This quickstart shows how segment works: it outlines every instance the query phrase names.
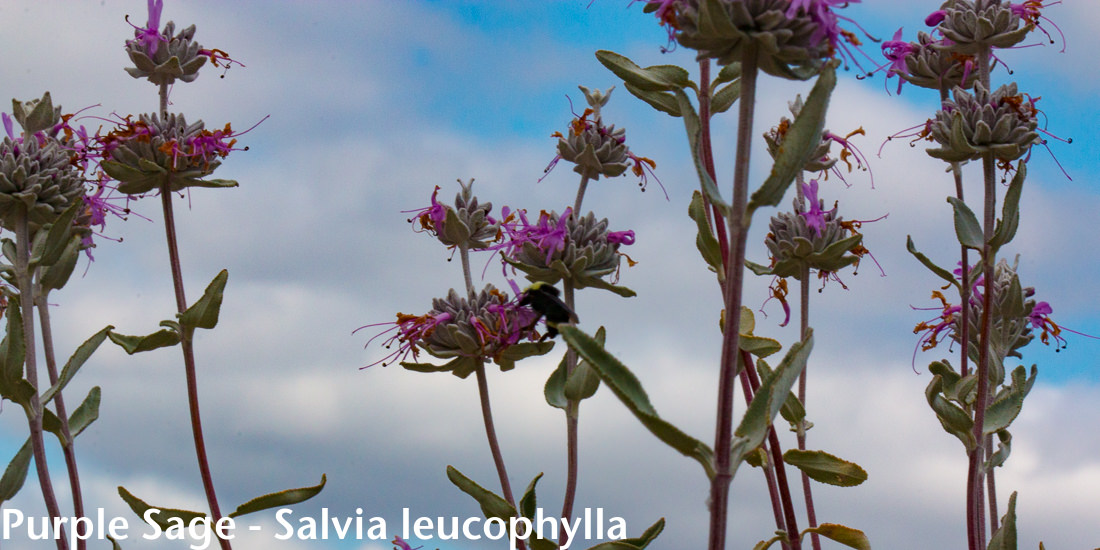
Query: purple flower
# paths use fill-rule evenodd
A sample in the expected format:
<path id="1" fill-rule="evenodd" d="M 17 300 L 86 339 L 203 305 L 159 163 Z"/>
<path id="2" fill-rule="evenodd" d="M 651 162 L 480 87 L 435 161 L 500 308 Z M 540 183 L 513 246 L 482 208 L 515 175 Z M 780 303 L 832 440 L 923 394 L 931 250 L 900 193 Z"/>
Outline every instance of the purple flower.
<path id="1" fill-rule="evenodd" d="M 813 228 L 819 237 L 826 224 L 825 213 L 821 208 L 821 202 L 818 198 L 818 193 L 819 185 L 817 180 L 813 179 L 807 184 L 802 184 L 802 188 L 806 201 L 809 205 L 809 210 L 805 212 L 799 212 L 804 218 L 808 227 Z"/>
<path id="2" fill-rule="evenodd" d="M 1059 1 L 1046 4 L 1039 0 L 1026 0 L 1019 4 L 1010 3 L 1008 4 L 1012 12 L 1023 20 L 1028 24 L 1038 29 L 1046 35 L 1052 45 L 1056 42 L 1051 35 L 1040 23 L 1040 19 L 1044 20 L 1054 26 L 1062 40 L 1063 46 L 1060 52 L 1065 53 L 1065 35 L 1055 23 L 1045 16 L 1041 15 L 1040 8 L 1044 8 L 1055 4 L 1062 3 Z"/>
<path id="3" fill-rule="evenodd" d="M 928 15 L 924 21 L 927 26 L 934 27 L 938 26 L 946 17 L 946 11 L 941 9 L 942 10 L 937 10 Z"/>
<path id="4" fill-rule="evenodd" d="M 451 320 L 451 315 L 447 313 L 430 313 L 419 316 L 401 313 L 397 313 L 395 323 L 381 323 L 366 325 L 355 330 L 353 334 L 364 328 L 389 325 L 394 325 L 371 338 L 364 347 L 369 346 L 374 340 L 391 332 L 397 331 L 383 342 L 383 346 L 389 351 L 396 343 L 397 349 L 381 359 L 362 368 L 366 368 L 378 364 L 384 367 L 396 361 L 403 361 L 410 353 L 415 361 L 418 356 L 418 345 L 430 336 L 437 326 Z"/>
<path id="5" fill-rule="evenodd" d="M 440 186 L 436 185 L 431 197 L 430 206 L 416 210 L 406 211 L 401 211 L 404 213 L 414 213 L 414 217 L 409 219 L 410 224 L 415 221 L 419 223 L 419 230 L 414 225 L 414 230 L 418 232 L 425 231 L 434 236 L 440 234 L 446 219 L 447 207 L 438 201 L 438 194 L 440 190 Z"/>
<path id="6" fill-rule="evenodd" d="M 122 220 L 126 220 L 131 211 L 128 206 L 130 196 L 113 196 L 114 187 L 107 185 L 107 176 L 101 173 L 96 191 L 91 194 L 85 194 L 82 198 L 84 205 L 83 211 L 76 221 L 77 224 L 91 229 L 95 227 L 100 229 L 89 231 L 82 239 L 82 247 L 90 262 L 95 261 L 92 250 L 95 246 L 93 238 L 97 236 L 120 242 L 122 239 L 111 239 L 102 233 L 106 227 L 108 215 L 112 215 Z M 121 201 L 126 201 L 121 205 L 117 203 Z"/>
<path id="7" fill-rule="evenodd" d="M 130 23 L 135 30 L 135 38 L 126 44 L 132 44 L 136 43 L 142 45 L 150 56 L 156 53 L 160 42 L 167 43 L 167 39 L 161 35 L 159 30 L 161 14 L 163 7 L 163 0 L 148 0 L 148 19 L 145 27 L 138 27 Z M 129 24 L 128 15 L 126 19 Z"/>
<path id="8" fill-rule="evenodd" d="M 855 168 L 868 171 L 871 178 L 871 188 L 874 189 L 874 183 L 873 174 L 870 169 L 870 165 L 865 155 L 849 140 L 856 135 L 866 135 L 865 130 L 861 127 L 842 137 L 827 131 L 824 132 L 823 139 L 830 140 L 840 145 L 842 150 L 839 156 L 839 160 L 847 165 L 848 172 L 852 172 L 853 168 L 850 158 L 854 158 L 856 162 Z M 847 182 L 839 168 L 834 165 L 832 172 L 847 184 Z"/>
<path id="9" fill-rule="evenodd" d="M 628 231 L 608 232 L 607 238 L 607 242 L 612 244 L 631 245 L 635 243 L 635 234 L 633 230 L 626 230 Z"/>
<path id="10" fill-rule="evenodd" d="M 896 93 L 900 95 L 902 86 L 906 81 L 900 76 L 908 72 L 908 67 L 904 58 L 918 50 L 918 45 L 901 40 L 902 30 L 900 27 L 895 33 L 891 40 L 884 42 L 881 47 L 884 56 L 889 60 L 886 79 L 898 75 L 899 81 Z"/>
<path id="11" fill-rule="evenodd" d="M 572 208 L 567 208 L 558 218 L 557 223 L 552 223 L 550 213 L 544 210 L 540 214 L 538 220 L 533 225 L 528 219 L 525 210 L 512 211 L 507 206 L 502 209 L 503 220 L 500 227 L 503 233 L 503 238 L 500 244 L 489 247 L 488 250 L 500 251 L 505 258 L 514 258 L 523 248 L 525 244 L 530 243 L 546 256 L 546 262 L 549 266 L 554 253 L 564 250 L 569 236 L 567 225 L 569 219 L 572 215 Z"/>

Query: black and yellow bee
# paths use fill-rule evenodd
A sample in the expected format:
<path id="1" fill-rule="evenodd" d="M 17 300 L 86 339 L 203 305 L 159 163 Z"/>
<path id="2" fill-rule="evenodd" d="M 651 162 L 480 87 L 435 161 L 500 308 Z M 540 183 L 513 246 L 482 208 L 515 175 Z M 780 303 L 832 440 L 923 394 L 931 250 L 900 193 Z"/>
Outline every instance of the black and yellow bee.
<path id="1" fill-rule="evenodd" d="M 539 315 L 532 324 L 537 323 L 538 319 L 545 318 L 547 329 L 543 339 L 556 337 L 558 333 L 557 327 L 558 323 L 578 323 L 578 317 L 567 304 L 559 297 L 560 291 L 552 285 L 541 282 L 536 282 L 525 290 L 519 302 L 521 306 L 525 305 L 529 306 Z"/>

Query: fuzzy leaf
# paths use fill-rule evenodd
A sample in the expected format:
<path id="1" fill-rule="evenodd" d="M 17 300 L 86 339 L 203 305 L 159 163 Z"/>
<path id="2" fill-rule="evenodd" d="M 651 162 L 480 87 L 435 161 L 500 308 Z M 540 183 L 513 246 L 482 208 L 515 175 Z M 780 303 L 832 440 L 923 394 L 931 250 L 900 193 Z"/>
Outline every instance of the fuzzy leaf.
<path id="1" fill-rule="evenodd" d="M 984 236 L 981 225 L 972 210 L 961 200 L 955 197 L 947 197 L 947 200 L 953 208 L 954 212 L 954 225 L 958 242 L 966 247 L 978 250 L 982 249 L 984 245 Z"/>
<path id="2" fill-rule="evenodd" d="M 780 411 L 781 416 L 794 427 L 799 426 L 806 417 L 806 413 L 803 404 L 792 390 L 788 395 Z M 773 374 L 768 364 L 761 359 L 756 362 L 757 369 L 761 378 L 764 379 L 770 378 Z"/>
<path id="3" fill-rule="evenodd" d="M 78 211 L 84 206 L 83 201 L 74 201 L 50 226 L 48 231 L 36 234 L 35 243 L 30 261 L 32 265 L 52 265 L 57 262 L 68 245 L 72 231 L 72 223 Z M 39 243 L 38 235 L 45 235 Z"/>
<path id="4" fill-rule="evenodd" d="M 725 86 L 713 94 L 711 100 L 711 112 L 715 114 L 727 111 L 736 101 L 739 98 L 741 90 L 740 82 L 736 81 Z"/>
<path id="5" fill-rule="evenodd" d="M 663 91 L 645 91 L 640 89 L 626 81 L 625 87 L 628 92 L 649 104 L 656 109 L 666 113 L 674 117 L 681 117 L 681 112 L 680 106 L 675 96 L 671 93 Z"/>
<path id="6" fill-rule="evenodd" d="M 99 386 L 94 386 L 89 392 L 85 399 L 70 416 L 69 423 L 70 434 L 73 439 L 81 433 L 98 418 L 101 395 L 101 390 Z"/>
<path id="7" fill-rule="evenodd" d="M 675 426 L 660 418 L 650 402 L 648 396 L 633 373 L 600 345 L 598 341 L 573 326 L 561 325 L 560 330 L 564 340 L 597 371 L 601 378 L 615 394 L 651 433 L 663 442 L 685 455 L 695 459 L 701 464 L 709 477 L 713 478 L 713 451 L 704 443 L 688 435 Z"/>
<path id="8" fill-rule="evenodd" d="M 1002 518 L 1001 525 L 993 534 L 988 545 L 988 550 L 1017 550 L 1018 547 L 1017 536 L 1015 506 L 1016 504 L 1017 492 L 1013 492 L 1009 498 L 1008 509 Z"/>
<path id="9" fill-rule="evenodd" d="M 699 153 L 701 128 L 699 116 L 694 109 L 688 96 L 682 91 L 676 91 L 676 95 L 684 121 L 685 129 L 689 142 L 689 146 L 700 182 L 702 192 L 706 195 L 712 206 L 716 207 L 723 217 L 729 217 L 730 205 L 722 197 L 713 179 L 706 170 Z"/>
<path id="10" fill-rule="evenodd" d="M 27 475 L 32 457 L 32 451 L 29 437 L 9 463 L 0 479 L 0 504 L 9 500 L 16 495 L 23 485 Z"/>
<path id="11" fill-rule="evenodd" d="M 7 322 L 6 334 L 0 344 L 0 395 L 24 406 L 28 406 L 30 397 L 35 391 L 23 377 L 23 368 L 25 357 L 25 346 L 21 312 L 18 296 L 11 296 L 9 300 L 9 304 L 6 312 Z"/>
<path id="12" fill-rule="evenodd" d="M 79 235 L 72 235 L 67 245 L 54 264 L 43 267 L 38 281 L 45 292 L 62 288 L 68 281 L 78 261 L 83 241 Z"/>
<path id="13" fill-rule="evenodd" d="M 628 84 L 640 90 L 650 92 L 672 91 L 695 86 L 691 81 L 687 70 L 675 65 L 660 65 L 642 68 L 628 58 L 617 53 L 605 50 L 598 50 L 595 54 L 598 60 L 606 67 Z"/>
<path id="14" fill-rule="evenodd" d="M 1026 164 L 1021 160 L 1017 166 L 1017 171 L 1005 195 L 1001 219 L 996 221 L 996 227 L 991 244 L 995 250 L 1012 240 L 1018 228 L 1020 218 L 1019 211 L 1019 203 L 1021 198 L 1024 180 L 1026 176 Z"/>
<path id="15" fill-rule="evenodd" d="M 1029 392 L 1037 374 L 1037 368 L 1033 366 L 1030 379 L 1026 377 L 1026 370 L 1023 366 L 1019 366 L 1012 372 L 1012 385 L 998 392 L 988 407 L 985 414 L 983 432 L 987 435 L 995 433 L 1008 427 L 1021 411 L 1024 399 Z"/>
<path id="16" fill-rule="evenodd" d="M 506 520 L 516 515 L 516 509 L 503 498 L 484 488 L 464 475 L 452 466 L 447 465 L 447 475 L 451 482 L 464 492 L 472 497 L 480 504 L 482 512 L 486 519 L 495 517 Z"/>
<path id="17" fill-rule="evenodd" d="M 803 536 L 807 533 L 816 533 L 849 547 L 859 550 L 872 550 L 868 539 L 862 531 L 841 525 L 828 523 L 824 523 L 815 528 L 809 528 L 803 531 Z"/>
<path id="18" fill-rule="evenodd" d="M 173 327 L 169 327 L 147 335 L 141 336 L 133 336 L 120 334 L 112 330 L 108 332 L 108 336 L 112 342 L 121 347 L 130 355 L 141 352 L 149 351 L 163 347 L 170 347 L 179 344 L 180 340 L 180 333 Z M 166 322 L 160 323 L 164 327 Z"/>
<path id="19" fill-rule="evenodd" d="M 696 222 L 697 228 L 696 245 L 708 266 L 716 272 L 722 272 L 722 262 L 720 246 L 709 225 L 707 219 L 702 194 L 698 191 L 694 191 L 688 212 L 690 217 Z"/>
<path id="20" fill-rule="evenodd" d="M 954 286 L 958 287 L 959 283 L 951 272 L 935 264 L 926 256 L 922 253 L 916 250 L 911 236 L 907 236 L 907 250 L 919 261 L 926 267 L 942 279 Z"/>
<path id="21" fill-rule="evenodd" d="M 1001 430 L 996 433 L 998 440 L 997 450 L 991 455 L 990 459 L 986 464 L 986 470 L 992 470 L 992 468 L 1000 466 L 1004 464 L 1011 452 L 1011 443 L 1012 435 L 1006 430 Z"/>
<path id="22" fill-rule="evenodd" d="M 173 519 L 183 520 L 184 524 L 188 524 L 195 519 L 208 517 L 205 513 L 191 511 L 179 509 L 173 509 L 150 505 L 140 499 L 129 492 L 123 487 L 119 485 L 118 490 L 120 496 L 138 516 L 144 518 L 144 514 L 151 508 L 155 508 L 161 511 L 151 515 L 152 520 L 163 530 L 166 530 L 175 523 Z"/>
<path id="23" fill-rule="evenodd" d="M 218 273 L 205 290 L 202 297 L 179 316 L 179 321 L 182 326 L 192 328 L 213 329 L 217 324 L 224 291 L 228 276 L 228 271 L 224 269 Z"/>
<path id="24" fill-rule="evenodd" d="M 770 174 L 762 186 L 753 193 L 747 206 L 744 224 L 747 227 L 753 213 L 758 207 L 778 205 L 792 182 L 802 170 L 810 156 L 820 144 L 824 128 L 825 117 L 831 93 L 836 83 L 835 65 L 830 64 L 820 74 L 802 109 L 790 126 L 788 131 L 775 157 L 775 162 Z"/>
<path id="25" fill-rule="evenodd" d="M 968 452 L 977 445 L 973 435 L 973 420 L 966 411 L 957 405 L 947 400 L 942 394 L 942 379 L 935 375 L 926 390 L 926 399 L 935 413 L 945 431 L 957 437 L 964 445 Z"/>
<path id="26" fill-rule="evenodd" d="M 327 481 L 326 475 L 322 474 L 321 482 L 315 486 L 285 490 L 261 496 L 248 501 L 238 506 L 234 512 L 230 513 L 228 517 L 234 518 L 255 512 L 273 508 L 292 505 L 308 500 L 321 492 Z"/>
<path id="27" fill-rule="evenodd" d="M 109 325 L 83 342 L 73 353 L 62 369 L 57 382 L 43 393 L 41 397 L 41 403 L 46 404 L 69 383 L 72 378 L 102 343 L 114 327 Z"/>
<path id="28" fill-rule="evenodd" d="M 804 368 L 813 344 L 813 333 L 811 329 L 803 341 L 792 344 L 772 376 L 762 381 L 761 385 L 734 433 L 735 439 L 731 449 L 733 470 L 743 459 L 744 455 L 759 446 L 763 441 L 769 428 L 782 407 L 794 383 Z"/>
<path id="29" fill-rule="evenodd" d="M 823 451 L 808 451 L 796 449 L 790 449 L 783 453 L 784 462 L 796 467 L 812 479 L 827 484 L 845 487 L 856 486 L 867 480 L 867 472 L 857 464 L 844 460 Z"/>
<path id="30" fill-rule="evenodd" d="M 534 521 L 537 510 L 536 485 L 544 474 L 540 472 L 528 485 L 520 501 L 520 512 L 522 516 Z"/>

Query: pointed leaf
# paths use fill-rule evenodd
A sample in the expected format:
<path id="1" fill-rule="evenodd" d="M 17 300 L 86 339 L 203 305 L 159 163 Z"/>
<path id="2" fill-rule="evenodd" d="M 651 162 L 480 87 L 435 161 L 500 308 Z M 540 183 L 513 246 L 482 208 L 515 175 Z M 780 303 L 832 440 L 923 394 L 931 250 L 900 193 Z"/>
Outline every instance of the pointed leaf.
<path id="1" fill-rule="evenodd" d="M 1021 160 L 1017 166 L 1017 171 L 1005 195 L 1001 219 L 997 221 L 994 236 L 991 243 L 995 250 L 1012 240 L 1017 232 L 1020 217 L 1018 208 L 1024 181 L 1026 177 L 1026 164 Z"/>
<path id="2" fill-rule="evenodd" d="M 206 329 L 213 329 L 217 324 L 224 291 L 228 276 L 228 271 L 223 269 L 211 282 L 206 289 L 202 297 L 179 316 L 179 321 L 182 326 Z"/>
<path id="3" fill-rule="evenodd" d="M 688 71 L 676 65 L 661 65 L 648 67 L 643 69 L 628 58 L 617 53 L 605 50 L 598 50 L 595 54 L 598 60 L 606 67 L 628 84 L 640 90 L 650 92 L 671 91 L 694 86 L 689 77 Z"/>
<path id="4" fill-rule="evenodd" d="M 451 482 L 464 492 L 472 497 L 480 504 L 483 514 L 486 519 L 495 517 L 506 520 L 516 515 L 516 509 L 503 498 L 488 490 L 468 478 L 452 466 L 448 465 L 447 470 L 447 475 Z"/>
<path id="5" fill-rule="evenodd" d="M 62 369 L 57 382 L 41 395 L 41 403 L 48 404 L 52 398 L 65 387 L 77 372 L 102 343 L 114 327 L 109 325 L 89 338 L 77 348 Z"/>
<path id="6" fill-rule="evenodd" d="M 803 531 L 803 536 L 807 533 L 816 533 L 849 547 L 859 550 L 872 550 L 868 539 L 862 531 L 841 525 L 828 523 L 824 523 L 815 528 L 809 528 Z"/>
<path id="7" fill-rule="evenodd" d="M 911 236 L 907 236 L 907 250 L 919 261 L 926 267 L 942 279 L 958 288 L 959 284 L 951 272 L 935 264 L 921 252 L 917 251 L 913 242 Z"/>
<path id="8" fill-rule="evenodd" d="M 689 216 L 696 222 L 697 228 L 696 245 L 708 266 L 716 272 L 722 272 L 722 261 L 720 245 L 715 236 L 708 222 L 702 195 L 699 191 L 694 191 L 692 199 L 689 205 Z"/>
<path id="9" fill-rule="evenodd" d="M 1018 546 L 1017 539 L 1016 517 L 1015 510 L 1017 492 L 1013 492 L 1009 498 L 1008 509 L 1002 518 L 1001 525 L 994 533 L 991 538 L 988 546 L 988 550 L 1017 550 Z"/>
<path id="10" fill-rule="evenodd" d="M 208 517 L 205 513 L 191 511 L 179 509 L 172 509 L 159 506 L 151 506 L 132 494 L 120 485 L 118 491 L 120 496 L 138 516 L 144 519 L 144 514 L 151 508 L 155 508 L 160 511 L 150 516 L 153 520 L 162 530 L 166 530 L 174 524 L 173 519 L 181 520 L 185 524 L 189 524 L 192 520 Z"/>
<path id="11" fill-rule="evenodd" d="M 656 109 L 675 117 L 681 116 L 681 111 L 679 103 L 674 94 L 663 91 L 645 91 L 640 89 L 626 81 L 625 87 L 628 92 L 649 104 Z"/>
<path id="12" fill-rule="evenodd" d="M 968 452 L 977 445 L 973 435 L 973 420 L 966 411 L 957 405 L 947 400 L 942 394 L 942 379 L 935 375 L 926 390 L 926 399 L 935 413 L 945 431 L 957 437 L 964 445 Z"/>
<path id="13" fill-rule="evenodd" d="M 823 451 L 811 451 L 795 449 L 790 449 L 783 453 L 784 462 L 796 467 L 812 479 L 824 483 L 837 486 L 848 487 L 858 485 L 867 480 L 867 472 L 857 464 L 844 460 Z"/>
<path id="14" fill-rule="evenodd" d="M 739 61 L 722 66 L 718 74 L 711 83 L 710 88 L 711 90 L 715 90 L 719 85 L 739 79 L 742 73 Z"/>
<path id="15" fill-rule="evenodd" d="M 806 413 L 803 405 L 796 395 L 793 391 L 788 393 L 787 397 L 780 410 L 780 415 L 794 427 L 800 426 L 802 422 L 806 417 Z M 762 358 L 755 363 L 761 379 L 767 379 L 774 375 L 768 364 Z"/>
<path id="16" fill-rule="evenodd" d="M 772 376 L 763 380 L 753 399 L 735 432 L 736 439 L 731 450 L 733 454 L 733 469 L 739 464 L 745 454 L 759 446 L 763 441 L 769 428 L 782 407 L 794 383 L 804 368 L 813 344 L 813 333 L 811 329 L 803 341 L 792 344 Z"/>
<path id="17" fill-rule="evenodd" d="M 24 483 L 29 469 L 29 465 L 32 457 L 32 451 L 29 437 L 9 463 L 0 479 L 0 504 L 9 500 L 16 495 Z"/>
<path id="18" fill-rule="evenodd" d="M 233 518 L 268 509 L 296 504 L 308 500 L 321 492 L 327 481 L 326 475 L 322 474 L 321 482 L 315 486 L 290 489 L 264 495 L 245 502 L 236 508 L 237 509 L 228 516 Z"/>
<path id="19" fill-rule="evenodd" d="M 564 388 L 564 392 L 567 398 L 574 400 L 581 400 L 586 399 L 595 394 L 599 387 L 600 381 L 599 375 L 591 368 L 587 362 L 581 361 L 569 376 Z"/>
<path id="20" fill-rule="evenodd" d="M 812 154 L 820 144 L 824 128 L 824 121 L 831 93 L 836 84 L 835 65 L 829 64 L 820 74 L 800 113 L 796 116 L 778 150 L 772 170 L 764 184 L 752 194 L 748 204 L 744 223 L 747 227 L 753 213 L 758 207 L 778 205 L 790 184 L 801 171 Z"/>
<path id="21" fill-rule="evenodd" d="M 0 344 L 0 393 L 5 398 L 11 399 L 18 394 L 17 387 L 23 379 L 23 369 L 25 358 L 25 345 L 22 321 L 21 309 L 18 296 L 10 296 L 6 314 L 7 322 L 6 333 Z"/>
<path id="22" fill-rule="evenodd" d="M 519 503 L 521 515 L 534 521 L 537 510 L 536 485 L 543 475 L 541 471 L 528 485 Z"/>
<path id="23" fill-rule="evenodd" d="M 997 450 L 991 456 L 989 460 L 986 464 L 986 470 L 992 470 L 992 468 L 1000 466 L 1004 464 L 1011 452 L 1011 443 L 1012 435 L 1006 430 L 1001 430 L 996 433 L 998 440 Z"/>
<path id="24" fill-rule="evenodd" d="M 179 332 L 171 328 L 166 328 L 145 336 L 133 336 L 120 334 L 112 330 L 107 333 L 110 340 L 121 347 L 130 355 L 141 352 L 149 351 L 163 347 L 170 347 L 179 344 L 180 340 Z"/>
<path id="25" fill-rule="evenodd" d="M 786 533 L 780 533 L 770 539 L 763 541 L 758 542 L 757 544 L 753 546 L 753 550 L 766 550 L 771 547 L 777 542 L 781 542 L 787 539 Z"/>
<path id="26" fill-rule="evenodd" d="M 100 401 L 101 401 L 101 390 L 99 386 L 94 386 L 89 392 L 85 399 L 77 409 L 70 415 L 69 424 L 69 428 L 71 437 L 75 438 L 81 433 L 92 423 L 98 418 Z"/>
<path id="27" fill-rule="evenodd" d="M 564 393 L 564 389 L 566 377 L 566 358 L 563 356 L 558 366 L 547 380 L 544 386 L 544 396 L 548 404 L 553 407 L 565 410 L 568 406 L 568 400 Z"/>
<path id="28" fill-rule="evenodd" d="M 78 211 L 84 206 L 83 201 L 74 201 L 51 225 L 39 244 L 38 235 L 44 235 L 40 231 L 35 237 L 35 246 L 30 260 L 32 265 L 52 265 L 57 262 L 68 245 L 72 230 L 73 221 Z"/>
<path id="29" fill-rule="evenodd" d="M 713 94 L 711 101 L 711 112 L 714 114 L 725 112 L 734 104 L 739 97 L 741 91 L 740 86 L 740 82 L 736 81 L 725 86 Z"/>
<path id="30" fill-rule="evenodd" d="M 954 225 L 958 242 L 966 247 L 978 250 L 982 249 L 984 245 L 984 234 L 981 225 L 972 210 L 961 200 L 955 197 L 947 197 L 947 201 L 952 205 L 954 212 Z"/>
<path id="31" fill-rule="evenodd" d="M 644 426 L 660 440 L 685 455 L 694 458 L 703 466 L 709 477 L 713 477 L 713 453 L 706 444 L 690 436 L 658 416 L 641 384 L 629 369 L 608 352 L 594 339 L 575 327 L 568 325 L 561 325 L 560 330 L 564 340 L 597 371 L 601 378 Z"/>
<path id="32" fill-rule="evenodd" d="M 39 284 L 46 291 L 62 288 L 68 281 L 78 261 L 82 245 L 82 238 L 78 235 L 72 235 L 67 245 L 55 263 L 44 267 L 39 278 Z"/>
<path id="33" fill-rule="evenodd" d="M 716 207 L 722 216 L 728 216 L 730 209 L 728 202 L 723 199 L 717 186 L 707 171 L 699 154 L 701 127 L 700 120 L 687 94 L 682 91 L 676 91 L 676 95 L 684 121 L 685 129 L 689 142 L 689 149 L 692 155 L 702 190 L 713 207 Z"/>
<path id="34" fill-rule="evenodd" d="M 1024 399 L 1029 392 L 1038 371 L 1033 365 L 1030 379 L 1026 378 L 1026 370 L 1023 366 L 1019 366 L 1012 372 L 1012 385 L 998 392 L 988 407 L 984 419 L 983 432 L 987 435 L 997 432 L 1008 427 L 1021 411 Z"/>

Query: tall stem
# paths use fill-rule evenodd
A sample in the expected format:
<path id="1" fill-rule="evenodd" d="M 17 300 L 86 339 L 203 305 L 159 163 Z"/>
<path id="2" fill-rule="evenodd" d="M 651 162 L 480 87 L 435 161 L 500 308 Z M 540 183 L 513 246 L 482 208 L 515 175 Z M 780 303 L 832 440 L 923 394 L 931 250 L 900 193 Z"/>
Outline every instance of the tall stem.
<path id="1" fill-rule="evenodd" d="M 745 217 L 748 192 L 748 173 L 751 148 L 757 72 L 756 48 L 751 42 L 744 47 L 742 63 L 741 90 L 732 200 L 728 223 L 731 234 L 731 244 L 724 296 L 726 314 L 719 380 L 717 423 L 714 448 L 716 457 L 715 472 L 710 491 L 710 507 L 709 550 L 721 550 L 725 548 L 729 487 L 732 480 L 730 451 L 731 447 L 734 392 L 738 361 L 741 297 L 744 268 L 748 221 Z"/>
<path id="2" fill-rule="evenodd" d="M 34 457 L 36 470 L 48 515 L 52 518 L 61 517 L 47 463 L 43 434 L 43 406 L 40 400 L 38 387 L 35 334 L 34 329 L 34 291 L 30 269 L 30 229 L 26 211 L 24 209 L 15 221 L 16 247 L 15 270 L 18 283 L 25 353 L 25 378 L 33 388 L 26 411 L 28 419 L 32 451 Z M 66 531 L 63 526 L 55 535 L 58 549 L 64 550 L 68 547 Z"/>
<path id="3" fill-rule="evenodd" d="M 710 127 L 711 110 L 710 101 L 710 75 L 711 63 L 710 59 L 699 60 L 700 78 L 698 98 L 699 105 L 700 135 L 698 145 L 699 149 L 698 153 L 708 174 L 713 181 L 717 180 L 713 157 Z M 701 195 L 705 206 L 709 204 L 710 208 L 704 208 L 708 224 L 714 232 L 718 241 L 724 269 L 729 267 L 729 245 L 725 222 L 716 206 L 712 205 L 705 192 Z"/>
<path id="4" fill-rule="evenodd" d="M 77 465 L 74 442 L 69 423 L 69 419 L 61 390 L 55 393 L 53 399 L 63 438 L 66 442 L 62 447 L 73 501 L 74 517 L 85 517 L 83 498 Z M 51 386 L 56 385 L 59 379 L 52 337 L 52 330 L 46 293 L 36 297 L 37 306 L 42 334 L 43 350 Z M 82 538 L 77 538 L 77 550 L 85 550 L 87 545 L 86 540 Z"/>
<path id="5" fill-rule="evenodd" d="M 184 327 L 181 333 L 181 346 L 184 362 L 189 411 L 194 445 L 199 469 L 204 491 L 211 513 L 211 521 L 216 524 L 222 517 L 216 494 L 207 456 L 202 427 L 198 394 L 197 371 L 193 347 L 193 328 Z M 170 180 L 161 185 L 160 193 L 164 215 L 165 230 L 177 309 L 182 314 L 187 308 L 174 219 Z M 160 88 L 160 116 L 167 116 L 167 86 L 163 84 Z M 232 550 L 230 541 L 217 537 L 222 550 Z"/>
<path id="6" fill-rule="evenodd" d="M 561 517 L 570 520 L 572 515 L 579 475 L 579 439 L 578 435 L 579 421 L 579 400 L 569 399 L 567 403 L 566 413 L 567 431 L 567 479 Z M 570 310 L 575 311 L 575 292 L 574 285 L 571 280 L 565 280 L 564 285 L 564 301 Z M 578 360 L 577 353 L 570 347 L 565 354 L 565 368 L 567 380 L 577 366 Z M 565 546 L 568 542 L 568 536 L 563 533 L 559 541 L 559 546 Z M 578 196 L 578 206 L 582 197 Z"/>
<path id="7" fill-rule="evenodd" d="M 772 501 L 774 515 L 782 513 L 781 517 L 777 516 L 777 525 L 779 529 L 787 533 L 787 539 L 782 542 L 783 549 L 801 550 L 801 541 L 798 535 L 799 531 L 789 484 L 785 469 L 785 464 L 782 458 L 782 449 L 774 426 L 769 426 L 768 441 L 765 447 L 770 456 L 770 460 L 765 465 L 766 478 L 772 483 L 769 473 L 774 475 L 777 492 L 773 494 L 769 485 L 770 497 Z M 760 386 L 760 380 L 750 354 L 741 349 L 742 360 L 745 367 L 742 371 L 742 383 L 753 392 L 757 391 Z M 750 390 L 746 389 L 746 395 L 750 395 Z"/>
<path id="8" fill-rule="evenodd" d="M 488 384 L 484 361 L 479 360 L 475 371 L 483 420 L 491 453 L 500 481 L 503 495 L 507 502 L 515 506 L 516 502 L 513 495 L 505 464 L 496 433 L 490 401 Z M 471 274 L 468 246 L 464 243 L 458 246 L 460 261 L 462 266 L 466 288 L 471 301 L 476 297 Z M 522 550 L 526 548 L 524 541 L 520 540 L 517 547 Z"/>

